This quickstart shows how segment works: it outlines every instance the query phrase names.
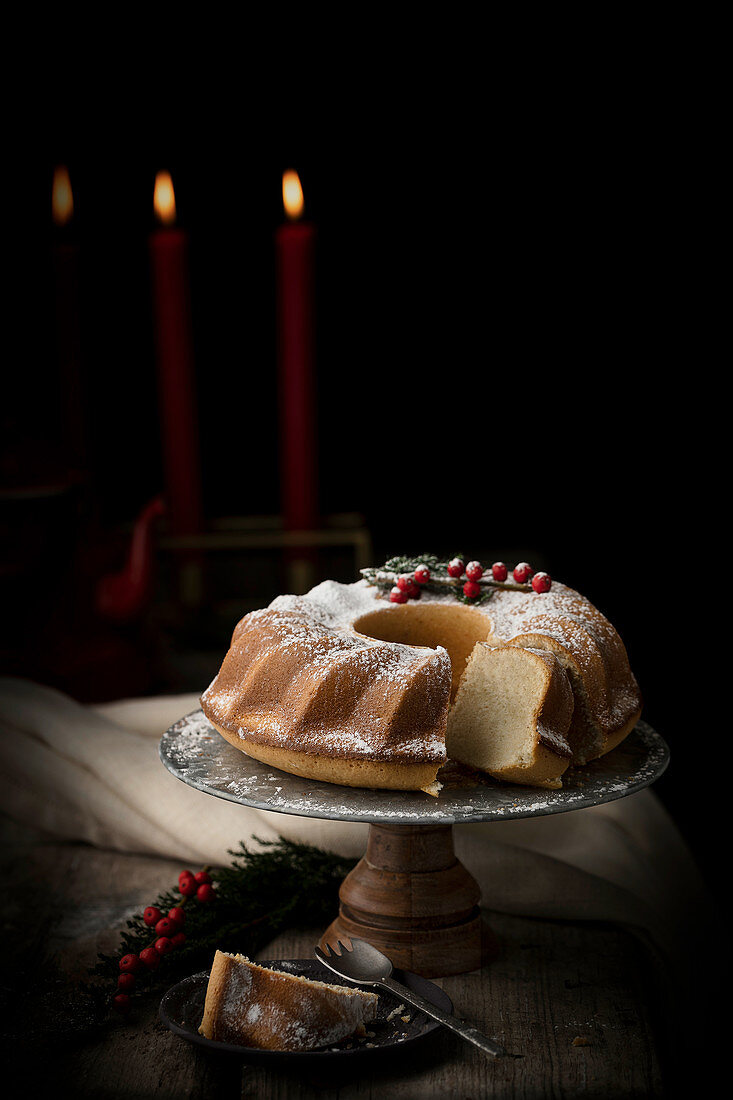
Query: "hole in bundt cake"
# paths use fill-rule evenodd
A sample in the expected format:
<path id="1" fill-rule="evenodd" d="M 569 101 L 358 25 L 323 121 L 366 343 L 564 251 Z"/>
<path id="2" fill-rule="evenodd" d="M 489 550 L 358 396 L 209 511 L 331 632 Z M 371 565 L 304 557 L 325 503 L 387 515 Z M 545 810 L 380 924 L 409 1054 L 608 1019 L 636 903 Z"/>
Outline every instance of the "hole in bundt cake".
<path id="1" fill-rule="evenodd" d="M 489 624 L 485 614 L 475 608 L 453 604 L 449 605 L 412 603 L 371 612 L 356 620 L 353 624 L 355 631 L 365 636 L 384 641 L 434 648 L 441 645 L 448 651 L 452 668 L 451 702 L 455 699 L 460 679 L 470 656 L 477 642 L 486 640 Z"/>

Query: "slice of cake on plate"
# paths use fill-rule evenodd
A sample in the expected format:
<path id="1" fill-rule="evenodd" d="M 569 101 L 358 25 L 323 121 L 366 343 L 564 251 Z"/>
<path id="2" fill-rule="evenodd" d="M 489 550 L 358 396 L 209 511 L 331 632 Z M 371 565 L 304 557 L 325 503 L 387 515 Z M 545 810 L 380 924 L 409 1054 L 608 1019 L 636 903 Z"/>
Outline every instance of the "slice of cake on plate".
<path id="1" fill-rule="evenodd" d="M 365 1025 L 375 1019 L 379 995 L 352 988 L 312 980 L 299 975 L 262 966 L 252 962 L 245 956 L 217 950 L 210 972 L 200 1033 L 210 1040 L 274 1051 L 307 1051 L 334 1044 L 353 1036 L 363 1036 L 366 1032 Z"/>

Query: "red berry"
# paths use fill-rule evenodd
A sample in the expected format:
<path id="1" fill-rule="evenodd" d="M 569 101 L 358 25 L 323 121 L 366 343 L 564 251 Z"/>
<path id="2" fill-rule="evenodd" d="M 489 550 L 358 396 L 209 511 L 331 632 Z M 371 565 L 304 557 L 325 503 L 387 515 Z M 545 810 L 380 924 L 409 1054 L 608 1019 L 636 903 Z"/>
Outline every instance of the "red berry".
<path id="1" fill-rule="evenodd" d="M 186 940 L 186 935 L 182 932 L 178 932 L 173 936 L 171 941 L 174 948 L 177 948 L 183 946 Z"/>
<path id="2" fill-rule="evenodd" d="M 390 601 L 400 604 L 406 603 L 408 599 L 408 595 L 399 588 L 397 587 L 392 587 L 390 594 Z M 182 886 L 181 888 L 182 892 L 184 892 Z"/>
<path id="3" fill-rule="evenodd" d="M 178 930 L 178 926 L 176 922 L 167 917 L 162 917 L 157 923 L 155 927 L 156 936 L 164 936 L 173 935 Z"/>
<path id="4" fill-rule="evenodd" d="M 156 969 L 160 963 L 161 957 L 160 955 L 154 947 L 145 947 L 140 953 L 140 958 L 144 965 L 149 969 Z"/>
<path id="5" fill-rule="evenodd" d="M 160 909 L 155 906 L 149 906 L 144 910 L 143 917 L 145 924 L 152 927 L 161 919 L 162 915 Z"/>
<path id="6" fill-rule="evenodd" d="M 428 567 L 424 565 L 419 565 L 414 572 L 415 581 L 419 584 L 426 584 L 430 579 L 430 571 Z"/>
<path id="7" fill-rule="evenodd" d="M 406 594 L 408 598 L 415 598 L 420 595 L 420 590 L 412 576 L 405 574 L 398 576 L 397 587 Z"/>
<path id="8" fill-rule="evenodd" d="M 481 586 L 474 581 L 468 579 L 463 586 L 464 595 L 469 598 L 475 598 L 481 594 Z"/>
<path id="9" fill-rule="evenodd" d="M 178 882 L 180 886 L 183 879 L 194 878 L 192 870 L 183 870 L 178 877 Z"/>
<path id="10" fill-rule="evenodd" d="M 466 576 L 472 581 L 478 581 L 483 575 L 484 570 L 480 562 L 476 561 L 473 561 L 468 563 L 465 569 Z"/>
<path id="11" fill-rule="evenodd" d="M 215 892 L 211 884 L 204 883 L 198 887 L 196 895 L 198 901 L 207 903 L 215 899 Z"/>
<path id="12" fill-rule="evenodd" d="M 182 926 L 185 924 L 185 908 L 178 906 L 170 909 L 168 915 L 169 919 L 175 922 L 177 925 Z"/>
<path id="13" fill-rule="evenodd" d="M 449 562 L 447 568 L 448 575 L 452 577 L 457 578 L 463 574 L 464 568 L 464 563 L 461 559 L 456 557 Z"/>
<path id="14" fill-rule="evenodd" d="M 129 953 L 120 958 L 119 963 L 119 969 L 123 972 L 137 972 L 140 968 L 140 959 L 138 955 L 131 953 Z"/>
<path id="15" fill-rule="evenodd" d="M 525 562 L 521 562 L 513 569 L 513 574 L 514 580 L 518 583 L 526 583 L 532 575 L 533 571 L 530 565 Z"/>
<path id="16" fill-rule="evenodd" d="M 179 891 L 185 896 L 192 896 L 196 893 L 197 885 L 196 881 L 192 873 L 189 873 L 188 876 L 179 876 Z"/>
<path id="17" fill-rule="evenodd" d="M 112 1000 L 112 1006 L 117 1012 L 126 1013 L 130 1010 L 130 997 L 124 993 L 118 993 Z"/>
<path id="18" fill-rule="evenodd" d="M 492 566 L 492 571 L 493 579 L 497 581 L 506 581 L 508 574 L 507 566 L 502 562 L 495 562 Z"/>
<path id="19" fill-rule="evenodd" d="M 196 881 L 199 885 L 205 883 L 211 884 L 213 880 L 210 874 L 206 870 L 201 870 L 196 873 L 194 877 Z"/>
<path id="20" fill-rule="evenodd" d="M 550 590 L 552 581 L 549 575 L 545 572 L 540 571 L 533 576 L 532 581 L 532 586 L 535 592 L 540 593 L 544 593 Z"/>
<path id="21" fill-rule="evenodd" d="M 167 954 L 174 949 L 174 945 L 171 938 L 165 936 L 161 936 L 155 942 L 154 947 L 158 954 L 163 955 Z"/>
<path id="22" fill-rule="evenodd" d="M 124 972 L 119 974 L 117 983 L 118 987 L 121 991 L 128 991 L 134 988 L 136 984 L 136 980 L 135 975 L 131 972 Z"/>

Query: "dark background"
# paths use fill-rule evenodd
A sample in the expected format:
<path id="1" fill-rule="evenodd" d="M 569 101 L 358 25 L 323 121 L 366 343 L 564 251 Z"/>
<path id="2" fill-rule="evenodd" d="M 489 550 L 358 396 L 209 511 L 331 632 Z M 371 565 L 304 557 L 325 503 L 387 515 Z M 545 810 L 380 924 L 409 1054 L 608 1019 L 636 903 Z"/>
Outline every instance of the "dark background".
<path id="1" fill-rule="evenodd" d="M 467 117 L 454 101 L 367 103 L 349 112 L 300 102 L 296 118 L 243 112 L 235 105 L 158 124 L 119 109 L 99 127 L 82 115 L 44 117 L 25 149 L 22 172 L 9 177 L 14 245 L 9 263 L 8 331 L 19 337 L 6 361 L 3 408 L 3 602 L 8 615 L 2 648 L 3 671 L 38 678 L 85 700 L 202 688 L 216 668 L 238 614 L 267 602 L 283 588 L 278 553 L 219 556 L 207 562 L 210 586 L 205 608 L 183 612 L 171 597 L 170 556 L 157 554 L 153 599 L 139 620 L 118 628 L 95 615 L 93 593 L 99 577 L 123 564 L 131 522 L 163 486 L 147 246 L 155 171 L 164 166 L 173 174 L 180 222 L 190 233 L 191 284 L 206 519 L 279 513 L 273 233 L 281 219 L 280 178 L 286 166 L 298 169 L 318 239 L 317 302 L 319 484 L 321 513 L 357 512 L 370 532 L 376 562 L 401 551 L 528 561 L 589 596 L 620 630 L 645 698 L 645 717 L 672 746 L 672 766 L 656 786 L 712 880 L 717 878 L 709 838 L 721 810 L 691 792 L 690 748 L 709 735 L 714 691 L 706 683 L 709 659 L 690 636 L 724 567 L 709 492 L 720 465 L 709 420 L 718 399 L 720 359 L 709 350 L 709 316 L 721 298 L 709 265 L 708 215 L 694 119 L 674 100 L 638 99 L 617 87 L 595 100 L 576 94 L 519 104 L 507 94 Z M 53 320 L 51 177 L 56 162 L 69 166 L 75 198 L 74 235 L 79 244 L 85 459 L 80 473 L 70 468 L 59 437 L 59 376 Z M 332 553 L 319 560 L 319 575 L 353 579 L 351 557 Z"/>

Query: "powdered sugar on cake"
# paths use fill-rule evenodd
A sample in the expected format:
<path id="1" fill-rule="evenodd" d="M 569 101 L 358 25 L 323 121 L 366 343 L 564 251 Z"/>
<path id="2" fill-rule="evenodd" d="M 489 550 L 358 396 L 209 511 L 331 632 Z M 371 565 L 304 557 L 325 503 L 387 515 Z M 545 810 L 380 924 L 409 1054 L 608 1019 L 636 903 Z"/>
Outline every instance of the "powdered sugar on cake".
<path id="1" fill-rule="evenodd" d="M 547 593 L 498 587 L 468 611 L 451 591 L 422 590 L 415 611 L 385 598 L 381 590 L 365 579 L 349 584 L 326 580 L 304 595 L 280 595 L 266 608 L 249 613 L 238 623 L 221 670 L 201 698 L 205 714 L 225 735 L 261 759 L 284 761 L 280 766 L 290 770 L 285 754 L 299 754 L 299 767 L 306 757 L 380 764 L 444 764 L 446 721 L 467 654 L 445 635 L 456 660 L 454 683 L 452 661 L 436 622 L 454 622 L 443 608 L 456 608 L 456 620 L 466 612 L 471 617 L 465 637 L 496 647 L 532 648 L 552 653 L 572 685 L 577 720 L 587 732 L 574 735 L 573 759 L 581 763 L 593 758 L 629 731 L 640 712 L 640 696 L 620 637 L 607 619 L 580 594 L 555 580 Z M 569 753 L 563 734 L 545 722 L 539 732 L 543 743 L 560 755 Z M 426 604 L 422 633 L 403 629 L 411 614 L 420 615 L 419 604 Z M 353 773 L 342 770 L 333 782 L 351 782 Z M 441 605 L 439 615 L 429 616 L 430 604 Z M 312 769 L 295 773 L 319 776 Z M 425 791 L 430 779 L 417 784 Z"/>
<path id="2" fill-rule="evenodd" d="M 378 998 L 376 994 L 304 978 L 300 975 L 253 963 L 244 956 L 217 950 L 211 972 L 200 1032 L 208 1037 L 258 1048 L 287 1051 L 306 1051 L 336 1043 L 347 1037 L 364 1033 L 364 1023 L 375 1018 Z"/>
<path id="3" fill-rule="evenodd" d="M 202 703 L 217 723 L 236 730 L 243 740 L 287 746 L 291 742 L 294 717 L 300 718 L 296 748 L 303 752 L 328 752 L 347 757 L 386 760 L 397 758 L 445 761 L 443 730 L 414 728 L 411 735 L 389 740 L 389 700 L 393 706 L 408 678 L 423 666 L 429 666 L 430 674 L 425 677 L 425 702 L 430 709 L 447 693 L 450 681 L 450 659 L 444 647 L 419 651 L 412 646 L 380 641 L 354 633 L 347 625 L 363 611 L 374 608 L 375 591 L 360 583 L 349 586 L 325 581 L 306 596 L 280 596 L 267 608 L 250 613 L 235 629 L 230 659 L 231 673 L 225 667 L 202 696 Z M 259 671 L 273 661 L 293 671 L 285 688 L 254 714 L 249 708 L 247 689 L 254 664 Z M 257 651 L 254 660 L 245 651 L 239 664 L 235 658 L 238 643 L 246 647 L 248 634 L 257 630 Z"/>

